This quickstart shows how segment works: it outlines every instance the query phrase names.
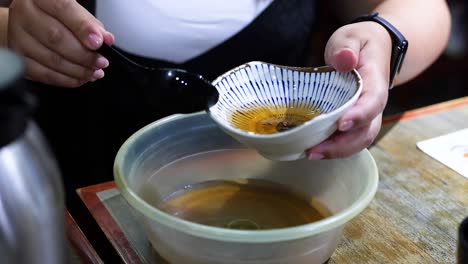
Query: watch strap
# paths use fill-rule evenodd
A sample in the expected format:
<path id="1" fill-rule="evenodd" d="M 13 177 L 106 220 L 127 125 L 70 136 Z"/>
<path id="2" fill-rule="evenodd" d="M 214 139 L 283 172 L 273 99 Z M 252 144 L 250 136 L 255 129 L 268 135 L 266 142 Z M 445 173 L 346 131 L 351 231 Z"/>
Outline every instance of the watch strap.
<path id="1" fill-rule="evenodd" d="M 373 12 L 373 13 L 361 16 L 353 20 L 351 23 L 355 23 L 367 21 L 370 21 L 378 23 L 386 29 L 390 36 L 392 41 L 392 51 L 391 55 L 390 68 L 389 89 L 391 89 L 397 76 L 401 69 L 408 46 L 408 42 L 401 32 L 388 21 L 380 16 L 377 12 Z"/>

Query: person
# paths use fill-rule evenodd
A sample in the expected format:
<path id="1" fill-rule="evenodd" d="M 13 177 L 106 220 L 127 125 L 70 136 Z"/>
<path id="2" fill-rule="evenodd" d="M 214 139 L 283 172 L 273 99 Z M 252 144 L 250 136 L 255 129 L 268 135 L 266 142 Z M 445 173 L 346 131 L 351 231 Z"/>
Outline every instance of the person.
<path id="1" fill-rule="evenodd" d="M 180 2 L 151 0 L 132 1 L 116 0 L 77 1 L 73 0 L 13 0 L 9 7 L 0 10 L 0 44 L 8 46 L 25 57 L 25 77 L 33 83 L 32 90 L 42 99 L 38 117 L 52 144 L 66 175 L 73 175 L 75 187 L 112 179 L 112 162 L 119 147 L 133 132 L 145 125 L 168 114 L 155 103 L 156 99 L 148 96 L 147 90 L 158 87 L 143 87 L 124 69 L 110 62 L 95 51 L 103 44 L 114 45 L 133 59 L 159 67 L 177 67 L 200 73 L 210 80 L 236 66 L 256 59 L 283 65 L 305 66 L 314 47 L 309 38 L 320 23 L 316 5 L 321 1 L 303 0 L 250 0 L 228 1 L 201 0 Z M 347 157 L 369 146 L 378 134 L 389 91 L 389 70 L 392 40 L 387 30 L 376 22 L 343 23 L 328 39 L 324 52 L 324 62 L 340 71 L 348 71 L 356 67 L 363 79 L 363 91 L 357 102 L 337 123 L 338 132 L 317 146 L 305 146 L 308 158 L 312 160 Z M 394 25 L 410 42 L 407 54 L 395 85 L 401 84 L 417 76 L 437 59 L 447 43 L 450 30 L 450 13 L 444 0 L 364 0 L 354 1 L 336 0 L 334 9 L 345 22 L 360 15 L 374 11 Z"/>

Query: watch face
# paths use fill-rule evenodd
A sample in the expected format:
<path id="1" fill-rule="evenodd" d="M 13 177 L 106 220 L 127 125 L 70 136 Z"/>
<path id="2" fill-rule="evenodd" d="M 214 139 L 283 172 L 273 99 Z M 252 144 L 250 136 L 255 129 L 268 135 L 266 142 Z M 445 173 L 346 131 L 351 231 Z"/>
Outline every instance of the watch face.
<path id="1" fill-rule="evenodd" d="M 397 46 L 394 41 L 394 46 L 392 50 L 391 64 L 390 73 L 390 89 L 394 87 L 393 86 L 401 69 L 406 53 L 407 48 L 409 43 L 405 40 Z"/>
<path id="2" fill-rule="evenodd" d="M 400 72 L 402 64 L 404 59 L 405 53 L 401 51 L 401 50 L 399 47 L 398 50 L 400 50 L 398 57 L 397 58 L 395 68 L 396 68 L 395 70 L 397 74 Z"/>
<path id="3" fill-rule="evenodd" d="M 392 56 L 391 60 L 390 71 L 389 88 L 391 89 L 396 81 L 397 80 L 399 71 L 400 71 L 403 60 L 404 54 L 402 53 L 401 52 L 399 48 L 394 48 L 392 52 Z"/>

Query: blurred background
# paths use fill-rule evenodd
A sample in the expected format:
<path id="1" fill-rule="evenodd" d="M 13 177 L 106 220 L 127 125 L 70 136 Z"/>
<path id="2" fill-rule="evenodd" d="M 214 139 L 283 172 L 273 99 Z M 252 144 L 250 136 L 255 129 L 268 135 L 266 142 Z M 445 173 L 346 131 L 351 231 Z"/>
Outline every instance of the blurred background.
<path id="1" fill-rule="evenodd" d="M 452 16 L 452 27 L 451 34 L 447 48 L 440 58 L 430 67 L 415 79 L 403 85 L 397 87 L 391 90 L 388 103 L 383 115 L 388 115 L 423 106 L 461 97 L 468 95 L 468 82 L 464 80 L 468 75 L 468 1 L 464 0 L 447 0 Z M 314 54 L 313 66 L 322 65 L 323 61 L 323 52 L 326 42 L 331 34 L 344 23 L 337 18 L 330 15 L 335 12 L 330 12 L 334 7 L 331 1 L 320 1 L 322 4 L 319 19 L 326 21 L 313 36 Z M 11 0 L 0 0 L 0 6 L 7 6 Z"/>
<path id="2" fill-rule="evenodd" d="M 447 0 L 452 16 L 452 26 L 449 42 L 444 52 L 438 60 L 418 77 L 409 82 L 390 90 L 388 103 L 384 112 L 384 116 L 389 115 L 424 106 L 461 97 L 468 95 L 468 1 L 464 0 Z M 326 4 L 320 7 L 322 16 L 320 19 L 327 20 L 313 38 L 314 45 L 320 42 L 321 48 L 314 46 L 314 50 L 318 51 L 322 51 L 329 37 L 342 23 L 339 18 L 330 16 L 333 12 L 327 11 L 339 7 L 334 7 L 331 1 L 322 1 Z M 316 53 L 315 63 L 323 63 L 323 54 Z"/>
<path id="3" fill-rule="evenodd" d="M 389 114 L 405 110 L 452 99 L 468 95 L 468 83 L 467 79 L 468 67 L 468 2 L 465 0 L 448 0 L 450 6 L 452 17 L 452 29 L 448 45 L 443 54 L 433 65 L 417 78 L 408 83 L 391 90 L 388 104 L 384 114 Z"/>

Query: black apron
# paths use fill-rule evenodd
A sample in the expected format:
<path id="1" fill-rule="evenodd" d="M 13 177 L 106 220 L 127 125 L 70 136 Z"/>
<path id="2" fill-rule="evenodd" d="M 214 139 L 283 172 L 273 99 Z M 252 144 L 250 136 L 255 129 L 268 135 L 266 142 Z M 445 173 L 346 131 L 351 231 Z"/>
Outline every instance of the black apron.
<path id="1" fill-rule="evenodd" d="M 169 114 L 157 110 L 154 106 L 154 100 L 145 96 L 145 89 L 157 89 L 157 87 L 141 87 L 136 84 L 125 70 L 116 65 L 112 65 L 105 70 L 105 78 L 76 89 L 57 88 L 34 83 L 32 89 L 40 98 L 40 107 L 37 112 L 37 121 L 45 133 L 56 155 L 63 174 L 67 195 L 73 194 L 76 188 L 113 180 L 112 168 L 115 156 L 119 148 L 128 137 L 143 126 Z M 211 80 L 230 69 L 247 62 L 257 60 L 284 65 L 303 66 L 308 64 L 311 34 L 314 27 L 315 15 L 315 0 L 276 0 L 251 23 L 240 32 L 221 44 L 182 64 L 173 64 L 168 62 L 140 57 L 125 53 L 136 60 L 161 67 L 177 67 L 198 73 Z M 89 1 L 81 2 L 92 12 L 94 4 Z"/>

